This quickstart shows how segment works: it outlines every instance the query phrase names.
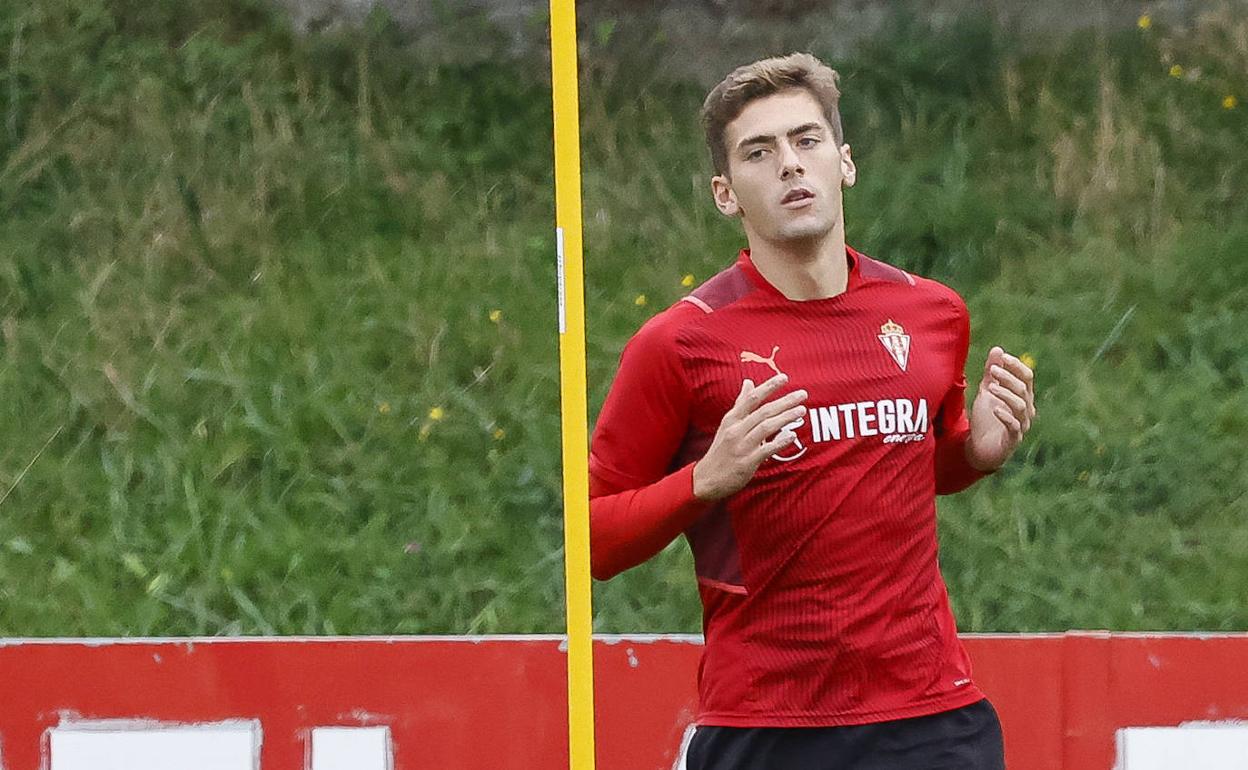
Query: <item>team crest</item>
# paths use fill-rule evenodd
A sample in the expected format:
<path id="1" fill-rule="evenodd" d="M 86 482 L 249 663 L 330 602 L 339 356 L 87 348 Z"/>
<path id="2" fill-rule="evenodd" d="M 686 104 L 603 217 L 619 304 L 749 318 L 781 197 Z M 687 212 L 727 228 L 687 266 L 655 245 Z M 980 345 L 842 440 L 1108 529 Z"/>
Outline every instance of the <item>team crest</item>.
<path id="1" fill-rule="evenodd" d="M 881 326 L 878 338 L 884 347 L 903 372 L 907 370 L 911 339 L 902 326 L 889 319 L 886 323 Z"/>

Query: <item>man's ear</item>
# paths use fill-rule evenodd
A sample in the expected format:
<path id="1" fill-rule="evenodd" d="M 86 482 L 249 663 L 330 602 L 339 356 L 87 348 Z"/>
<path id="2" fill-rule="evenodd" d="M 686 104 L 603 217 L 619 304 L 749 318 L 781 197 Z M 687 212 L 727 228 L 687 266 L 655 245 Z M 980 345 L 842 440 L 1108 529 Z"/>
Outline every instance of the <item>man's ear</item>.
<path id="1" fill-rule="evenodd" d="M 850 146 L 847 144 L 843 144 L 840 150 L 841 162 L 841 169 L 844 187 L 852 187 L 856 180 L 856 167 L 852 159 Z"/>
<path id="2" fill-rule="evenodd" d="M 737 217 L 740 213 L 740 207 L 730 181 L 726 175 L 716 175 L 711 180 L 712 194 L 717 207 L 726 217 Z"/>

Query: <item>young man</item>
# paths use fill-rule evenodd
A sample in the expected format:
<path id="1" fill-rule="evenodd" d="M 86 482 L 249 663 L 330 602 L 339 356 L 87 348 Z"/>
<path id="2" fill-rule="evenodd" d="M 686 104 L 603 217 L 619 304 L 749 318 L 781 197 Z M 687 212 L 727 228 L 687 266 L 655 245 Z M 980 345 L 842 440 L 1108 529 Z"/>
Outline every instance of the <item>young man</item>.
<path id="1" fill-rule="evenodd" d="M 810 55 L 797 54 L 739 67 L 708 95 L 701 113 L 715 169 L 711 193 L 722 214 L 740 219 L 749 245 L 733 265 L 645 324 L 624 349 L 618 374 L 596 425 L 591 452 L 591 538 L 594 575 L 603 580 L 646 560 L 683 532 L 691 544 L 704 612 L 705 651 L 699 673 L 700 711 L 687 759 L 689 770 L 984 770 L 1004 767 L 1000 725 L 972 678 L 937 562 L 935 496 L 961 490 L 1008 460 L 1035 417 L 1031 370 L 995 346 L 988 354 L 968 421 L 965 406 L 969 321 L 964 301 L 951 289 L 863 255 L 846 245 L 841 191 L 855 181 L 856 169 L 841 130 L 836 73 Z"/>

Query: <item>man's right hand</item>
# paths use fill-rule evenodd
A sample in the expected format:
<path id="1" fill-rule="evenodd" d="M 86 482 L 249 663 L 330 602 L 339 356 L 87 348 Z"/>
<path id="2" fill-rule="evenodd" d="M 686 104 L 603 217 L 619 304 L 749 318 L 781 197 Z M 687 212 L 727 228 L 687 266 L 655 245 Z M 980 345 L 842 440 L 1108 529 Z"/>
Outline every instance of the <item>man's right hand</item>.
<path id="1" fill-rule="evenodd" d="M 803 403 L 809 394 L 801 389 L 769 402 L 769 398 L 789 380 L 785 374 L 777 374 L 757 387 L 748 379 L 743 382 L 741 391 L 731 409 L 726 413 L 706 454 L 695 464 L 693 472 L 693 492 L 701 500 L 718 500 L 734 494 L 747 484 L 765 459 L 783 450 L 796 440 L 796 434 L 783 427 L 805 416 L 807 410 Z"/>

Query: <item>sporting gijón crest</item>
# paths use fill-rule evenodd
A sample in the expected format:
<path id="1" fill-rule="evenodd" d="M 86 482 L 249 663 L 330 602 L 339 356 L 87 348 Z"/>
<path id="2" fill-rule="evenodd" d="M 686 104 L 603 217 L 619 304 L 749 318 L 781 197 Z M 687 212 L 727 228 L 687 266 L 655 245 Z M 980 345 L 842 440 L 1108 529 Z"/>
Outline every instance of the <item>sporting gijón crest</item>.
<path id="1" fill-rule="evenodd" d="M 907 369 L 911 338 L 901 326 L 890 319 L 879 328 L 881 333 L 877 336 L 883 346 L 903 372 Z"/>

